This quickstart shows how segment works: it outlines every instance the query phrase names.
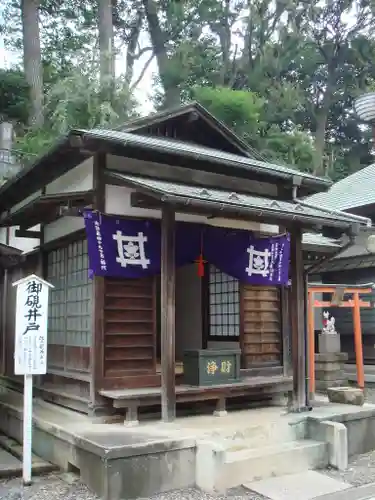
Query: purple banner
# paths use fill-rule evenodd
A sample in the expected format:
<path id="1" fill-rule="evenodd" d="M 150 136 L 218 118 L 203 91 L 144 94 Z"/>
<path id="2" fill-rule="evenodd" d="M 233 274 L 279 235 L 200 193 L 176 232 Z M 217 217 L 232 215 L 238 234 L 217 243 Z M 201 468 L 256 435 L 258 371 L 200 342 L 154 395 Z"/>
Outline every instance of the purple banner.
<path id="1" fill-rule="evenodd" d="M 177 222 L 176 227 L 176 266 L 182 266 L 196 261 L 202 252 L 204 260 L 214 265 L 219 269 L 245 283 L 264 285 L 287 285 L 288 279 L 290 244 L 289 235 L 257 239 L 248 231 L 227 229 L 182 222 Z M 160 273 L 161 263 L 161 235 L 160 220 L 127 220 L 101 214 L 97 212 L 85 211 L 84 215 L 88 246 L 91 275 L 131 278 L 136 278 Z"/>
<path id="2" fill-rule="evenodd" d="M 279 236 L 255 239 L 249 232 L 222 228 L 211 227 L 209 230 L 209 238 L 207 238 L 207 256 L 210 263 L 227 274 L 238 279 L 243 282 L 258 285 L 284 285 L 288 283 L 289 273 L 290 245 L 290 239 L 289 235 L 283 235 Z"/>

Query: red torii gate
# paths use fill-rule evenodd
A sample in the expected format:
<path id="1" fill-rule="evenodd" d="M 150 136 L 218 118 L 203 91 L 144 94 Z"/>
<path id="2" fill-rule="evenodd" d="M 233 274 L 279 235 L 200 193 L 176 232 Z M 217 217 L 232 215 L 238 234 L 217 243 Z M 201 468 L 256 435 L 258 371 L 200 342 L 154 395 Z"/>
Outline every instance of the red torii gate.
<path id="1" fill-rule="evenodd" d="M 357 285 L 331 284 L 333 285 L 311 284 L 308 285 L 308 336 L 309 358 L 309 387 L 311 395 L 315 393 L 315 339 L 314 308 L 325 308 L 336 307 L 351 308 L 353 316 L 354 338 L 356 365 L 357 371 L 357 381 L 358 385 L 362 390 L 364 387 L 364 376 L 363 353 L 362 333 L 360 313 L 360 308 L 369 308 L 374 307 L 372 302 L 362 300 L 359 296 L 372 293 L 374 289 L 374 283 Z M 318 300 L 314 298 L 316 293 L 326 293 L 331 295 L 330 300 Z M 344 300 L 345 295 L 350 295 L 351 297 Z"/>

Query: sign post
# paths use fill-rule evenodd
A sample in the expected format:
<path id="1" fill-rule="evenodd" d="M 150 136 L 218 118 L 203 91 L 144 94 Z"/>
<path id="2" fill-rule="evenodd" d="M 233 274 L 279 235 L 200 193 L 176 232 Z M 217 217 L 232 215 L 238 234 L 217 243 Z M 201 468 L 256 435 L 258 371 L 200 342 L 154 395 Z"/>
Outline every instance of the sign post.
<path id="1" fill-rule="evenodd" d="M 14 362 L 16 375 L 24 375 L 23 435 L 23 483 L 27 485 L 31 484 L 32 460 L 32 413 L 33 391 L 33 375 L 42 375 L 47 373 L 47 338 L 48 304 L 49 289 L 54 286 L 34 274 L 12 283 L 17 288 L 16 301 L 15 343 Z"/>

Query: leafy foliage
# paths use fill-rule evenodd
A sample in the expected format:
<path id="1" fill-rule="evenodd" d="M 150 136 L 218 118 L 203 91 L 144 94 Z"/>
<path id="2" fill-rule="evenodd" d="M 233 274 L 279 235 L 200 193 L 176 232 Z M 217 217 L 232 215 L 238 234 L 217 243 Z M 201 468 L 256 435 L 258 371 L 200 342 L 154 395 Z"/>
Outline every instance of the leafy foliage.
<path id="1" fill-rule="evenodd" d="M 23 73 L 19 70 L 15 69 L 8 70 L 0 69 L 0 120 L 6 120 L 14 122 L 16 125 L 26 123 L 28 119 L 29 97 L 29 89 Z"/>
<path id="2" fill-rule="evenodd" d="M 289 123 L 289 130 L 285 131 L 277 124 L 268 125 L 267 118 L 269 111 L 265 104 L 265 100 L 250 91 L 233 90 L 226 88 L 206 88 L 195 88 L 195 97 L 217 117 L 236 132 L 240 137 L 256 150 L 261 152 L 262 156 L 269 161 L 281 161 L 297 167 L 304 171 L 311 171 L 315 153 L 313 142 L 310 136 Z"/>
<path id="3" fill-rule="evenodd" d="M 369 128 L 359 127 L 351 111 L 354 97 L 374 87 L 375 73 L 374 3 L 367 0 L 207 0 L 148 0 L 112 0 L 112 19 L 117 57 L 123 56 L 124 64 L 119 66 L 122 77 L 107 83 L 115 88 L 109 100 L 100 77 L 100 65 L 96 63 L 99 46 L 99 3 L 86 0 L 33 0 L 38 3 L 43 70 L 45 126 L 38 130 L 26 129 L 26 136 L 18 139 L 23 149 L 39 152 L 48 143 L 70 127 L 110 126 L 125 119 L 134 112 L 135 103 L 131 96 L 134 85 L 134 68 L 146 55 L 149 61 L 154 57 L 158 67 L 158 75 L 152 85 L 156 107 L 167 107 L 196 98 L 233 129 L 266 159 L 290 163 L 303 170 L 329 175 L 336 180 L 372 162 L 372 137 Z M 22 75 L 15 70 L 1 82 L 2 107 L 0 112 L 23 124 L 27 123 L 28 114 L 27 87 L 15 80 Z M 22 51 L 21 0 L 5 0 L 2 29 L 7 45 L 17 52 Z M 91 61 L 82 57 L 82 53 L 91 56 Z"/>
<path id="4" fill-rule="evenodd" d="M 44 112 L 46 119 L 46 123 L 44 127 L 38 129 L 32 128 L 27 130 L 25 134 L 17 139 L 17 149 L 28 154 L 40 154 L 44 151 L 58 138 L 73 128 L 82 128 L 87 129 L 97 127 L 112 127 L 135 115 L 135 102 L 129 93 L 128 88 L 122 77 L 115 80 L 114 98 L 112 102 L 102 101 L 102 89 L 99 82 L 98 73 L 98 62 L 85 59 L 81 56 L 79 70 L 74 70 L 69 73 L 50 86 L 45 96 L 45 106 Z"/>

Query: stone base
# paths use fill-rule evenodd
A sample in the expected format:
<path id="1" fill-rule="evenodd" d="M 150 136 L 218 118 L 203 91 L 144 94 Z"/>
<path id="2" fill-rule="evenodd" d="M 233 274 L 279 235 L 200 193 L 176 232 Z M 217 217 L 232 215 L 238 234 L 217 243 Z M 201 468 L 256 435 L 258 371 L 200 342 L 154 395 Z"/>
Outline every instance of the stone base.
<path id="1" fill-rule="evenodd" d="M 318 347 L 319 353 L 323 354 L 332 353 L 340 353 L 341 349 L 340 334 L 320 334 L 318 337 Z"/>
<path id="2" fill-rule="evenodd" d="M 350 404 L 360 406 L 364 405 L 364 393 L 362 389 L 349 387 L 331 387 L 327 389 L 328 397 L 330 402 L 335 403 L 346 404 Z"/>
<path id="3" fill-rule="evenodd" d="M 341 353 L 321 353 L 315 354 L 315 362 L 318 363 L 345 363 L 348 359 L 348 354 L 344 352 L 339 352 Z"/>
<path id="4" fill-rule="evenodd" d="M 326 392 L 329 387 L 346 386 L 349 382 L 345 379 L 344 370 L 344 364 L 348 357 L 347 353 L 342 353 L 320 353 L 315 355 L 315 368 L 316 390 L 320 392 Z M 325 336 L 330 336 L 326 334 Z"/>
<path id="5" fill-rule="evenodd" d="M 339 379 L 334 381 L 326 380 L 316 380 L 316 391 L 323 393 L 327 393 L 328 388 L 342 387 L 347 385 L 347 380 L 342 379 L 342 380 Z"/>

